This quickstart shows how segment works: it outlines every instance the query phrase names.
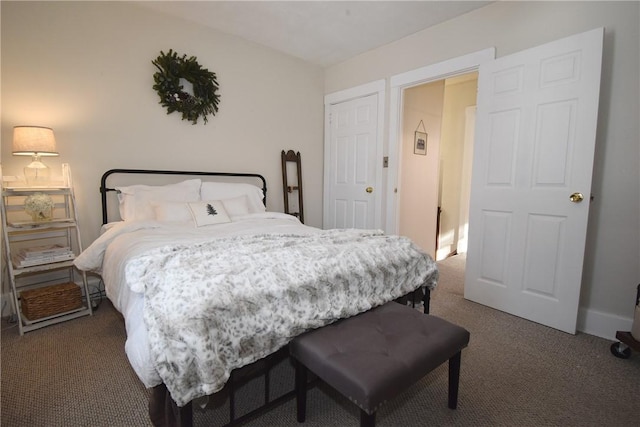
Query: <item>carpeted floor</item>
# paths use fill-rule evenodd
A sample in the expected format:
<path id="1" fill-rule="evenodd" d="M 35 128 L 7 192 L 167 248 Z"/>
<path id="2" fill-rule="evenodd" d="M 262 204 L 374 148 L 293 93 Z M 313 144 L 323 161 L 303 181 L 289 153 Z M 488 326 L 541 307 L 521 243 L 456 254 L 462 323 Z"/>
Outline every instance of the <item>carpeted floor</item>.
<path id="1" fill-rule="evenodd" d="M 463 351 L 458 410 L 447 409 L 447 364 L 435 370 L 378 412 L 378 426 L 640 426 L 640 354 L 635 353 L 629 360 L 618 359 L 609 354 L 610 341 L 583 334 L 569 335 L 462 299 L 464 258 L 457 255 L 440 263 L 441 277 L 439 288 L 432 293 L 432 313 L 465 327 L 471 332 L 470 346 Z M 150 426 L 147 415 L 147 392 L 129 366 L 123 349 L 125 338 L 123 320 L 107 301 L 92 315 L 32 332 L 20 337 L 16 327 L 2 321 L 1 360 L 1 406 L 0 421 L 2 426 Z M 307 426 L 357 426 L 359 421 L 357 408 L 322 384 L 308 394 Z M 247 424 L 255 427 L 296 426 L 294 401 L 289 401 Z M 196 425 L 219 425 L 224 422 L 224 412 L 195 410 Z M 246 398 L 239 405 L 247 405 L 260 398 L 254 382 L 244 385 Z M 285 363 L 274 375 L 276 383 L 292 384 L 290 368 Z"/>

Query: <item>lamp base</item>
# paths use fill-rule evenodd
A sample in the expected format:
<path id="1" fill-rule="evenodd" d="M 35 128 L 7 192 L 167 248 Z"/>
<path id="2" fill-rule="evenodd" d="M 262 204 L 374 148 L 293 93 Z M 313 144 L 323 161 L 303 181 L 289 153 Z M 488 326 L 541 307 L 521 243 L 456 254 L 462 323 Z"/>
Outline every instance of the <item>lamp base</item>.
<path id="1" fill-rule="evenodd" d="M 38 160 L 34 160 L 28 165 L 24 169 L 24 173 L 26 184 L 31 187 L 47 187 L 50 183 L 50 168 Z"/>

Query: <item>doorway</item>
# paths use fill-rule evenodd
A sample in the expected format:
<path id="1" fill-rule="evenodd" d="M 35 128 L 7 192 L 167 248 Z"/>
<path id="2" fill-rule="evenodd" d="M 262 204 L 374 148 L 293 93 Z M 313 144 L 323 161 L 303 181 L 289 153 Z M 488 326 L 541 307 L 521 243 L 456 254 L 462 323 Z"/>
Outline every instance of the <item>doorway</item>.
<path id="1" fill-rule="evenodd" d="M 403 153 L 408 154 L 413 152 L 413 141 L 409 147 L 403 150 L 402 144 L 407 140 L 406 136 L 408 131 L 409 142 L 414 140 L 414 132 L 419 121 L 409 124 L 404 120 L 403 98 L 407 89 L 428 83 L 441 81 L 477 71 L 480 64 L 491 61 L 495 58 L 495 48 L 490 48 L 400 74 L 390 77 L 390 90 L 388 164 L 385 221 L 385 231 L 390 234 L 399 234 L 400 195 L 404 191 L 401 185 L 400 173 L 404 166 L 402 160 Z M 439 185 L 439 144 L 431 144 L 430 140 L 435 142 L 435 132 L 432 139 L 428 134 L 426 140 L 426 154 L 419 157 L 436 159 L 436 163 L 429 170 L 435 174 L 432 179 L 435 186 L 431 193 L 437 196 L 437 186 Z M 419 225 L 433 235 L 429 238 L 425 238 L 425 250 L 435 257 L 435 241 L 437 222 L 437 199 L 435 200 L 436 211 L 431 210 L 430 218 Z M 439 124 L 434 127 L 439 133 L 441 128 Z M 431 156 L 431 151 L 438 151 Z"/>
<path id="2" fill-rule="evenodd" d="M 495 48 L 391 77 L 389 153 L 389 194 L 387 208 L 387 232 L 398 232 L 399 226 L 397 191 L 401 192 L 399 174 L 401 162 L 391 156 L 402 148 L 402 104 L 404 91 L 411 87 L 479 69 L 478 117 L 475 133 L 471 197 L 469 201 L 469 227 L 472 231 L 468 246 L 468 259 L 465 270 L 465 298 L 569 333 L 575 333 L 579 306 L 595 142 L 602 60 L 604 27 L 591 30 L 495 59 Z"/>
<path id="3" fill-rule="evenodd" d="M 477 71 L 405 88 L 402 95 L 402 113 L 401 168 L 399 172 L 398 229 L 399 234 L 409 237 L 436 260 L 441 260 L 451 255 L 466 252 L 471 172 L 477 86 Z M 426 146 L 424 151 L 416 147 L 419 136 L 426 134 Z"/>

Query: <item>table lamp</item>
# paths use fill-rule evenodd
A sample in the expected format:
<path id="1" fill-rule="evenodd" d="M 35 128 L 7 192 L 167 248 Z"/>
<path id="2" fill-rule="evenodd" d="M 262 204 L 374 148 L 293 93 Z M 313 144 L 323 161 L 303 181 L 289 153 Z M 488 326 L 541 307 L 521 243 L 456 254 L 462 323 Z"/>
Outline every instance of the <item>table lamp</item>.
<path id="1" fill-rule="evenodd" d="M 32 156 L 32 161 L 24 169 L 24 174 L 26 182 L 28 186 L 47 186 L 50 182 L 50 168 L 40 161 L 40 156 L 58 156 L 53 130 L 51 128 L 35 126 L 15 126 L 13 132 L 12 155 L 19 155 Z"/>

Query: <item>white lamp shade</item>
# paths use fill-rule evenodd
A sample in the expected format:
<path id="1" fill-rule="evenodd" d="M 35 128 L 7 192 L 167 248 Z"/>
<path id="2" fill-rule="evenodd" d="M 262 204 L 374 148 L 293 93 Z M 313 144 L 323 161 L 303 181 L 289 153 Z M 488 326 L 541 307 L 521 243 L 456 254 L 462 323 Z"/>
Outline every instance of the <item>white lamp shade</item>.
<path id="1" fill-rule="evenodd" d="M 32 126 L 15 126 L 13 133 L 12 155 L 47 156 L 57 156 L 58 154 L 56 147 L 56 142 L 52 128 Z"/>

